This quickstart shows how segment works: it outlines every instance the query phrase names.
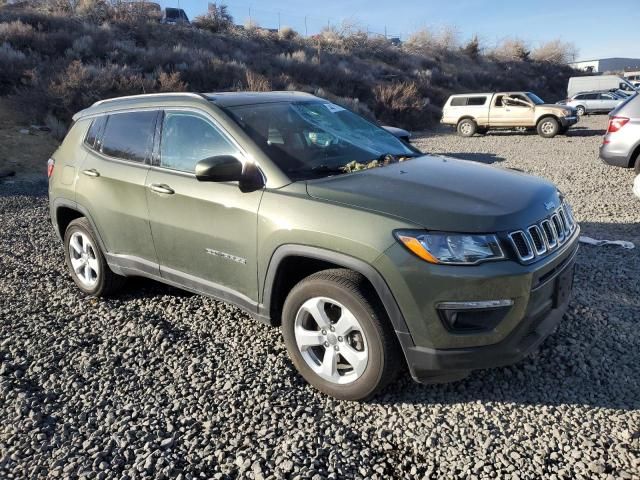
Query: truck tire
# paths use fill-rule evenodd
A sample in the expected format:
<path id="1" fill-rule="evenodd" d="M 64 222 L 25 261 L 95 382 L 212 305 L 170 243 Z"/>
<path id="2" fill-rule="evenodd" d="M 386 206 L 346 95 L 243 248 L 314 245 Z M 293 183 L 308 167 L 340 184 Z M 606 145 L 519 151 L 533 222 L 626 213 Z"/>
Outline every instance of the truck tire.
<path id="1" fill-rule="evenodd" d="M 579 104 L 576 108 L 576 112 L 578 116 L 582 116 L 586 114 L 586 109 L 584 106 L 580 105 Z"/>
<path id="2" fill-rule="evenodd" d="M 557 120 L 553 117 L 544 117 L 538 122 L 537 127 L 537 131 L 539 135 L 545 138 L 551 138 L 555 136 L 559 133 L 560 126 Z"/>
<path id="3" fill-rule="evenodd" d="M 88 220 L 84 217 L 80 217 L 69 223 L 64 236 L 64 247 L 65 261 L 72 278 L 80 290 L 90 296 L 98 297 L 111 295 L 121 288 L 125 281 L 125 277 L 118 275 L 111 271 L 105 259 L 95 235 Z"/>
<path id="4" fill-rule="evenodd" d="M 374 395 L 394 380 L 401 367 L 401 356 L 396 337 L 385 311 L 371 287 L 362 275 L 347 269 L 331 269 L 318 272 L 300 281 L 288 294 L 282 310 L 282 331 L 285 344 L 294 365 L 306 381 L 322 392 L 342 400 L 364 400 Z"/>
<path id="5" fill-rule="evenodd" d="M 458 134 L 464 137 L 471 137 L 476 133 L 478 128 L 476 122 L 472 119 L 463 119 L 459 122 L 457 126 L 457 130 Z"/>

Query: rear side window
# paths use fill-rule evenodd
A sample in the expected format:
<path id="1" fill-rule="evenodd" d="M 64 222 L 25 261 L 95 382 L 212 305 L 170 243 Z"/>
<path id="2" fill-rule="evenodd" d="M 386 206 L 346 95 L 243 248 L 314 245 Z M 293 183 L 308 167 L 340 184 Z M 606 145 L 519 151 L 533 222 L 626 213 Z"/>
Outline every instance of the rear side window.
<path id="1" fill-rule="evenodd" d="M 101 152 L 110 156 L 125 160 L 143 163 L 149 156 L 152 148 L 153 140 L 153 135 L 155 128 L 156 111 L 145 111 L 143 112 L 132 112 L 115 114 L 109 115 L 102 140 Z"/>
<path id="2" fill-rule="evenodd" d="M 160 166 L 180 171 L 193 173 L 197 162 L 210 157 L 220 155 L 237 155 L 238 151 L 235 147 L 211 121 L 195 113 L 176 111 L 166 111 L 163 123 L 160 152 Z"/>
<path id="3" fill-rule="evenodd" d="M 106 116 L 101 116 L 93 120 L 85 139 L 85 144 L 93 149 L 98 149 L 97 141 L 98 142 L 106 121 Z"/>
<path id="4" fill-rule="evenodd" d="M 474 106 L 481 106 L 485 104 L 486 102 L 486 97 L 482 96 L 478 96 L 474 97 L 468 97 L 468 100 L 467 105 Z"/>
<path id="5" fill-rule="evenodd" d="M 456 97 L 451 100 L 451 106 L 481 106 L 485 104 L 488 98 L 484 96 L 473 96 L 471 97 Z"/>

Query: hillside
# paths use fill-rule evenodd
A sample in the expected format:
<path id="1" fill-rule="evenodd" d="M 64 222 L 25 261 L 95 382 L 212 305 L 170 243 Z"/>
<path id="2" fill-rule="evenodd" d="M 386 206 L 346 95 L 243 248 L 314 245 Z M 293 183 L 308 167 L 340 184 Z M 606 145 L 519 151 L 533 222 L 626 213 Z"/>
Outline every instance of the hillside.
<path id="1" fill-rule="evenodd" d="M 397 46 L 383 38 L 369 38 L 360 34 L 325 34 L 306 39 L 289 30 L 275 33 L 256 28 L 230 29 L 217 33 L 204 29 L 163 25 L 131 16 L 112 17 L 45 12 L 17 7 L 3 7 L 0 12 L 0 95 L 7 95 L 35 120 L 46 120 L 47 124 L 68 123 L 73 113 L 99 99 L 128 94 L 181 90 L 198 91 L 292 89 L 314 93 L 387 123 L 415 130 L 427 127 L 439 118 L 441 106 L 448 95 L 455 92 L 518 89 L 532 90 L 550 102 L 563 98 L 570 69 L 554 63 L 525 60 L 501 61 L 469 49 L 424 48 Z"/>

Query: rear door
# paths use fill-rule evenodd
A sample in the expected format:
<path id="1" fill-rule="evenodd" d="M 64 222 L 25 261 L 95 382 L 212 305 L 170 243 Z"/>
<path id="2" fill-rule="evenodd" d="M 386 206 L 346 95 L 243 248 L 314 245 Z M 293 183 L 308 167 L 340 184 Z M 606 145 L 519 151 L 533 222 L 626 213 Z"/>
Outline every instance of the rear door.
<path id="1" fill-rule="evenodd" d="M 599 103 L 598 94 L 596 93 L 590 93 L 584 95 L 583 103 L 584 103 L 586 108 L 588 112 L 598 111 L 600 102 Z"/>
<path id="2" fill-rule="evenodd" d="M 114 254 L 125 255 L 154 264 L 158 263 L 152 241 L 147 209 L 145 181 L 148 171 L 158 110 L 140 110 L 133 112 L 128 112 L 106 115 L 95 118 L 83 145 L 88 152 L 79 172 L 76 190 L 76 199 L 79 204 L 87 209 L 108 252 Z"/>
<path id="3" fill-rule="evenodd" d="M 163 278 L 185 284 L 192 282 L 195 289 L 204 288 L 205 292 L 246 305 L 257 299 L 257 213 L 263 190 L 242 193 L 237 182 L 216 183 L 197 181 L 194 172 L 197 161 L 216 155 L 232 155 L 244 162 L 245 156 L 237 145 L 208 113 L 187 109 L 167 109 L 164 113 L 157 156 L 147 178 L 147 197 L 153 237 Z"/>
<path id="4" fill-rule="evenodd" d="M 601 111 L 608 112 L 614 109 L 621 101 L 615 97 L 611 94 L 605 93 L 600 93 L 599 96 L 600 105 L 599 107 Z"/>

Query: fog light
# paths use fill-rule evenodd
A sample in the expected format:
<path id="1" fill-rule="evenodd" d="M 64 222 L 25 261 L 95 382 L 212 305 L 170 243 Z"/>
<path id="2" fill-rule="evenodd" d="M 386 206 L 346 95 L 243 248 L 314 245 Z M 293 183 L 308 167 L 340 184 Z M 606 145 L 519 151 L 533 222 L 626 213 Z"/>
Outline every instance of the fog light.
<path id="1" fill-rule="evenodd" d="M 470 333 L 488 331 L 492 330 L 502 321 L 509 311 L 513 304 L 512 300 L 506 299 L 502 300 L 479 301 L 459 302 L 445 302 L 439 303 L 436 307 L 441 320 L 447 330 L 456 333 Z"/>

